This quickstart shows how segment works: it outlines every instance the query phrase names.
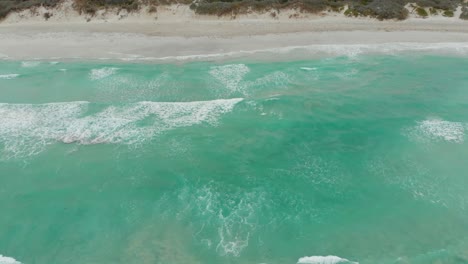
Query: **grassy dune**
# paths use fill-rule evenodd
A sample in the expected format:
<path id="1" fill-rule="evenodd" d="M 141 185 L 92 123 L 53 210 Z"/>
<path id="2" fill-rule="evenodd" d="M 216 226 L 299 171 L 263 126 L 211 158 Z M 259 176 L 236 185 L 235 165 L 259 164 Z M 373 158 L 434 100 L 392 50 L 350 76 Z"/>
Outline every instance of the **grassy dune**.
<path id="1" fill-rule="evenodd" d="M 365 17 L 373 17 L 381 20 L 390 19 L 405 20 L 408 16 L 408 9 L 404 7 L 409 4 L 416 14 L 422 17 L 439 14 L 448 17 L 453 17 L 456 9 L 462 5 L 462 12 L 459 18 L 468 19 L 468 3 L 463 0 L 197 0 L 86 0 L 73 0 L 75 9 L 81 13 L 93 15 L 99 10 L 109 8 L 125 9 L 130 12 L 138 11 L 143 6 L 149 6 L 151 11 L 157 11 L 157 6 L 177 3 L 182 4 L 188 4 L 195 12 L 199 14 L 223 16 L 224 15 L 236 15 L 251 11 L 271 11 L 272 16 L 274 16 L 283 9 L 290 8 L 295 8 L 308 13 L 315 13 L 326 11 L 344 12 L 345 15 L 352 17 L 364 16 Z M 6 17 L 11 11 L 18 11 L 26 9 L 32 9 L 40 6 L 53 7 L 59 4 L 63 0 L 0 0 L 0 19 Z"/>

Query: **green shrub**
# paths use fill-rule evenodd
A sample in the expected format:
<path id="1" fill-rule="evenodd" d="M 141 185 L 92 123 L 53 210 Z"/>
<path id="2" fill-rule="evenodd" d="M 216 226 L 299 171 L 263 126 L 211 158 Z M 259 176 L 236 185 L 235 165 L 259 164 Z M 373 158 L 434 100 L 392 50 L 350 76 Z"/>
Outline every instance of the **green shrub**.
<path id="1" fill-rule="evenodd" d="M 437 9 L 447 10 L 451 10 L 454 11 L 462 2 L 462 0 L 415 0 L 414 2 L 419 6 L 425 8 L 431 7 Z"/>
<path id="2" fill-rule="evenodd" d="M 419 16 L 424 17 L 424 18 L 428 16 L 428 14 L 426 10 L 424 8 L 418 7 L 417 9 L 416 7 L 416 12 Z"/>
<path id="3" fill-rule="evenodd" d="M 0 19 L 2 19 L 6 17 L 9 13 L 15 11 L 19 11 L 32 8 L 41 6 L 48 7 L 53 7 L 57 5 L 60 1 L 61 0 L 0 0 Z"/>
<path id="4" fill-rule="evenodd" d="M 448 17 L 454 17 L 454 12 L 450 10 L 446 10 L 443 12 L 443 16 Z"/>
<path id="5" fill-rule="evenodd" d="M 319 0 L 304 0 L 299 2 L 299 6 L 301 11 L 303 12 L 314 13 L 318 13 L 323 11 L 327 9 L 328 7 L 327 3 L 325 1 Z"/>
<path id="6" fill-rule="evenodd" d="M 140 6 L 140 0 L 75 0 L 75 8 L 81 13 L 93 15 L 100 9 L 113 8 L 117 8 L 119 11 L 124 9 L 130 12 L 134 11 L 139 10 Z"/>
<path id="7" fill-rule="evenodd" d="M 462 11 L 460 15 L 460 19 L 467 20 L 468 20 L 468 8 L 465 4 L 465 6 L 463 6 Z"/>
<path id="8" fill-rule="evenodd" d="M 148 10 L 148 13 L 156 13 L 157 11 L 157 7 L 155 6 L 150 6 Z"/>
<path id="9" fill-rule="evenodd" d="M 229 14 L 233 14 L 238 12 L 241 6 L 241 4 L 232 3 L 226 2 L 213 2 L 211 3 L 199 3 L 196 7 L 195 12 L 199 14 L 210 15 L 214 15 L 221 16 Z"/>
<path id="10" fill-rule="evenodd" d="M 177 4 L 188 4 L 192 10 L 199 14 L 203 14 L 224 15 L 229 14 L 234 15 L 252 10 L 257 11 L 263 11 L 278 10 L 286 8 L 298 8 L 301 12 L 316 13 L 326 11 L 342 12 L 345 6 L 348 5 L 348 9 L 343 13 L 347 16 L 355 17 L 360 16 L 374 17 L 381 20 L 388 19 L 397 19 L 402 20 L 407 18 L 408 12 L 404 6 L 409 3 L 415 3 L 418 7 L 415 9 L 417 14 L 422 17 L 428 17 L 428 12 L 435 15 L 442 9 L 444 16 L 452 16 L 457 7 L 463 4 L 463 0 L 74 0 L 74 6 L 79 12 L 93 15 L 99 10 L 109 8 L 113 8 L 119 11 L 124 9 L 130 12 L 139 10 L 141 6 L 145 6 L 156 7 L 160 5 Z M 3 18 L 13 11 L 17 11 L 40 6 L 53 7 L 62 0 L 0 0 L 0 19 Z M 468 19 L 468 11 L 465 3 L 465 6 L 459 18 Z"/>
<path id="11" fill-rule="evenodd" d="M 141 5 L 152 6 L 168 5 L 173 4 L 185 4 L 190 5 L 194 1 L 190 0 L 139 0 L 139 1 Z"/>
<path id="12" fill-rule="evenodd" d="M 359 16 L 359 12 L 353 9 L 349 8 L 344 12 L 344 16 L 345 15 L 349 17 L 357 17 Z"/>
<path id="13" fill-rule="evenodd" d="M 408 11 L 404 7 L 404 2 L 397 0 L 390 1 L 384 0 L 375 0 L 371 2 L 366 2 L 365 6 L 361 3 L 350 3 L 348 15 L 355 16 L 365 16 L 372 17 L 376 18 L 380 20 L 389 19 L 396 19 L 401 20 L 406 19 L 408 15 Z"/>
<path id="14" fill-rule="evenodd" d="M 248 10 L 261 11 L 278 10 L 286 8 L 296 8 L 303 12 L 312 13 L 316 13 L 328 10 L 339 12 L 343 10 L 345 2 L 344 0 L 222 0 L 218 1 L 214 0 L 205 0 L 195 4 L 193 4 L 189 7 L 199 14 L 212 14 L 220 16 L 228 14 L 235 15 L 239 13 L 247 12 Z"/>

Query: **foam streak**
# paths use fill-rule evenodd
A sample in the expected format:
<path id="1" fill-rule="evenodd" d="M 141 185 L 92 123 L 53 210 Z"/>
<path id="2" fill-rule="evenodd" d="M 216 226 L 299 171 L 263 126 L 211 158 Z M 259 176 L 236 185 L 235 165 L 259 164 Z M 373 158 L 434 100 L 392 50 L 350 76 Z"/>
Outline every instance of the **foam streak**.
<path id="1" fill-rule="evenodd" d="M 141 142 L 164 131 L 180 127 L 184 127 L 204 123 L 215 125 L 221 115 L 231 111 L 235 105 L 244 99 L 233 99 L 191 102 L 141 102 L 116 106 L 112 105 L 104 108 L 100 111 L 91 113 L 88 109 L 91 103 L 85 102 L 54 103 L 37 105 L 25 104 L 0 104 L 0 143 L 3 143 L 4 148 L 2 152 L 21 156 L 34 154 L 41 151 L 43 147 L 54 142 L 73 143 L 83 144 L 116 143 L 131 144 Z"/>
<path id="2" fill-rule="evenodd" d="M 16 260 L 15 259 L 10 257 L 4 256 L 0 254 L 0 264 L 22 264 Z"/>
<path id="3" fill-rule="evenodd" d="M 313 256 L 303 257 L 298 260 L 297 264 L 360 264 L 357 262 L 349 261 L 349 260 L 335 256 L 330 255 L 328 256 Z"/>

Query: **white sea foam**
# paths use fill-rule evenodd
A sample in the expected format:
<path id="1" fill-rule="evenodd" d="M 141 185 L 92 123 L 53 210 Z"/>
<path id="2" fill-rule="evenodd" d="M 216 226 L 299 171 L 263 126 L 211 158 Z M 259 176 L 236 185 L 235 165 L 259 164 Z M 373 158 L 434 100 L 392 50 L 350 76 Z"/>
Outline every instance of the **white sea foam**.
<path id="1" fill-rule="evenodd" d="M 91 80 L 99 80 L 110 76 L 116 73 L 119 68 L 111 67 L 103 67 L 105 68 L 96 69 L 92 69 L 89 76 Z"/>
<path id="2" fill-rule="evenodd" d="M 291 80 L 289 75 L 285 73 L 280 71 L 277 71 L 259 78 L 254 81 L 250 82 L 247 83 L 248 87 L 257 87 L 266 86 L 271 87 L 272 85 L 277 86 L 285 86 L 289 84 Z"/>
<path id="3" fill-rule="evenodd" d="M 231 65 L 215 66 L 210 69 L 210 74 L 224 85 L 229 91 L 234 92 L 244 92 L 245 86 L 241 84 L 245 75 L 251 70 L 244 64 L 229 64 Z"/>
<path id="4" fill-rule="evenodd" d="M 175 56 L 155 57 L 145 56 L 137 54 L 122 54 L 122 56 L 117 56 L 98 58 L 100 60 L 107 60 L 118 59 L 124 61 L 195 61 L 218 60 L 230 59 L 257 56 L 261 59 L 265 58 L 266 60 L 277 59 L 291 59 L 290 52 L 298 52 L 300 59 L 309 56 L 345 56 L 354 57 L 363 54 L 395 54 L 403 52 L 412 52 L 454 54 L 468 56 L 468 42 L 447 42 L 433 43 L 411 42 L 395 42 L 393 43 L 361 44 L 319 44 L 296 46 L 289 46 L 285 47 L 235 51 L 218 53 L 198 54 Z M 66 56 L 62 57 L 54 57 L 54 59 L 83 59 L 83 57 L 75 56 Z M 40 60 L 50 59 L 50 57 L 34 58 Z M 288 55 L 283 57 L 280 55 Z"/>
<path id="5" fill-rule="evenodd" d="M 448 175 L 434 173 L 428 165 L 415 158 L 404 155 L 397 160 L 379 157 L 370 162 L 368 166 L 369 170 L 374 176 L 382 178 L 386 184 L 392 185 L 402 189 L 412 195 L 414 199 L 428 202 L 445 207 L 451 206 L 457 206 L 457 204 L 464 203 L 465 199 L 458 199 L 457 194 L 465 191 L 459 192 Z"/>
<path id="6" fill-rule="evenodd" d="M 250 50 L 243 50 L 230 52 L 206 54 L 199 54 L 178 56 L 156 57 L 125 58 L 125 60 L 162 61 L 196 61 L 239 58 L 253 55 L 262 57 L 271 58 L 271 54 L 282 55 L 287 55 L 293 52 L 297 52 L 302 56 L 342 56 L 355 57 L 362 54 L 395 54 L 403 52 L 441 53 L 457 54 L 462 55 L 468 55 L 468 43 L 462 42 L 432 43 L 422 43 L 410 42 L 396 43 L 366 44 L 321 44 L 298 46 L 290 46 L 278 48 L 273 48 Z"/>
<path id="7" fill-rule="evenodd" d="M 116 143 L 130 144 L 139 143 L 160 133 L 171 129 L 204 123 L 215 125 L 220 115 L 231 111 L 235 105 L 243 99 L 233 99 L 191 102 L 143 102 L 107 107 L 97 112 L 88 113 L 89 102 L 80 102 L 56 103 L 38 105 L 22 104 L 0 104 L 0 141 L 3 145 L 3 157 L 9 158 L 18 156 L 22 157 L 38 153 L 47 145 L 56 142 L 85 144 Z"/>
<path id="8" fill-rule="evenodd" d="M 30 68 L 39 66 L 41 62 L 39 61 L 25 61 L 21 63 L 21 66 L 25 68 Z"/>
<path id="9" fill-rule="evenodd" d="M 20 262 L 11 257 L 4 256 L 0 254 L 0 264 L 21 264 Z"/>
<path id="10" fill-rule="evenodd" d="M 300 67 L 301 70 L 308 71 L 314 71 L 318 69 L 315 67 Z"/>
<path id="11" fill-rule="evenodd" d="M 288 74 L 280 71 L 273 72 L 261 77 L 254 80 L 245 80 L 245 75 L 249 73 L 250 71 L 249 67 L 243 64 L 228 64 L 230 65 L 216 66 L 211 68 L 210 73 L 217 80 L 228 90 L 229 94 L 235 94 L 239 93 L 246 96 L 251 89 L 249 88 L 259 88 L 263 86 L 286 86 L 290 81 Z"/>
<path id="12" fill-rule="evenodd" d="M 358 74 L 358 70 L 356 69 L 351 69 L 341 72 L 336 72 L 335 75 L 341 79 L 349 79 Z"/>
<path id="13" fill-rule="evenodd" d="M 416 126 L 413 128 L 405 130 L 405 133 L 411 138 L 417 141 L 426 142 L 432 142 L 443 141 L 457 143 L 462 143 L 464 140 L 465 132 L 465 128 L 462 122 L 455 122 L 447 121 L 439 119 L 428 119 L 423 121 L 418 122 Z"/>
<path id="14" fill-rule="evenodd" d="M 13 79 L 17 78 L 20 74 L 2 74 L 1 76 L 0 74 L 0 79 Z"/>
<path id="15" fill-rule="evenodd" d="M 195 224 L 193 228 L 198 231 L 194 234 L 194 238 L 204 245 L 215 250 L 220 256 L 240 256 L 243 251 L 249 244 L 250 239 L 256 230 L 257 226 L 257 213 L 265 203 L 265 193 L 260 190 L 248 192 L 241 190 L 233 190 L 229 192 L 220 191 L 221 188 L 215 183 L 210 183 L 201 187 L 187 186 L 180 190 L 177 197 L 181 207 L 178 211 L 177 219 L 189 218 L 191 222 Z M 206 228 L 205 225 L 216 227 L 216 231 Z M 174 211 L 174 207 L 172 203 L 169 209 L 170 213 Z M 201 222 L 193 219 L 204 219 Z M 167 200 L 173 200 L 172 197 Z"/>
<path id="16" fill-rule="evenodd" d="M 138 101 L 153 97 L 158 94 L 159 88 L 162 87 L 171 88 L 177 81 L 170 78 L 170 75 L 166 72 L 157 75 L 153 78 L 149 80 L 143 80 L 134 76 L 122 75 L 111 76 L 113 77 L 100 80 L 100 83 L 97 96 L 100 101 L 107 101 L 111 98 L 116 99 L 123 102 L 128 101 Z"/>
<path id="17" fill-rule="evenodd" d="M 219 224 L 218 229 L 219 241 L 216 247 L 216 251 L 221 255 L 225 255 L 240 256 L 241 252 L 248 246 L 251 234 L 256 229 L 255 216 L 256 208 L 260 206 L 261 195 L 256 195 L 252 193 L 247 193 L 244 198 L 242 198 L 238 204 L 227 210 L 232 210 L 227 213 L 223 212 L 223 209 L 218 208 L 218 218 Z"/>
<path id="18" fill-rule="evenodd" d="M 358 262 L 351 261 L 347 259 L 342 258 L 335 256 L 329 255 L 331 256 L 309 256 L 303 257 L 298 260 L 297 264 L 358 264 Z"/>

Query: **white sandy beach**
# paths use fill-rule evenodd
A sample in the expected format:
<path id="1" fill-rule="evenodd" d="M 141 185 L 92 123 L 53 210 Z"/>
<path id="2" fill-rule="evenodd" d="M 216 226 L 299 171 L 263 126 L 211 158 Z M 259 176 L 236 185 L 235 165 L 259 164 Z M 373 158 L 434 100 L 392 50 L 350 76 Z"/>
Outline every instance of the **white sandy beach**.
<path id="1" fill-rule="evenodd" d="M 378 49 L 387 49 L 387 51 L 441 49 L 445 47 L 468 50 L 468 21 L 440 16 L 423 19 L 412 15 L 406 21 L 380 21 L 368 18 L 349 18 L 337 13 L 305 14 L 292 10 L 283 11 L 274 18 L 269 13 L 259 14 L 254 13 L 235 17 L 196 16 L 187 6 L 172 6 L 159 8 L 156 13 L 149 13 L 144 10 L 136 14 L 101 13 L 92 18 L 78 15 L 66 1 L 63 6 L 55 10 L 38 9 L 34 12 L 28 11 L 13 14 L 0 24 L 0 57 L 8 59 L 109 59 L 150 61 L 155 60 L 195 60 L 246 57 L 254 53 L 258 56 L 272 57 L 270 51 L 280 55 L 292 49 L 301 50 L 295 55 L 300 58 L 307 53 L 347 53 L 372 52 Z M 47 22 L 43 17 L 44 12 L 52 12 L 53 16 Z"/>

